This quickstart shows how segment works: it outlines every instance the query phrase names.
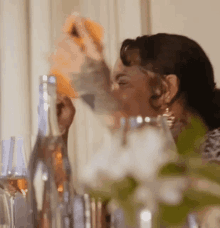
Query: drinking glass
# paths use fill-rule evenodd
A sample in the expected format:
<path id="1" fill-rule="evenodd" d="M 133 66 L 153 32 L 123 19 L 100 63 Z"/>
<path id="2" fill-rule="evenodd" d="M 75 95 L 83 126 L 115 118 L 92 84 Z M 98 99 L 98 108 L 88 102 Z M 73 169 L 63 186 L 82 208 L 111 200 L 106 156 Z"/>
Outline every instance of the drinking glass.
<path id="1" fill-rule="evenodd" d="M 10 218 L 9 202 L 9 198 L 8 198 L 7 194 L 2 186 L 0 188 L 0 228 L 9 228 L 11 227 Z"/>
<path id="2" fill-rule="evenodd" d="M 26 202 L 25 198 L 27 191 L 27 170 L 26 155 L 28 143 L 28 139 L 24 140 L 24 137 L 16 137 L 12 136 L 9 140 L 3 140 L 2 143 L 1 166 L 1 173 L 0 182 L 2 185 L 6 194 L 7 194 L 9 201 L 10 220 L 13 228 L 22 226 L 23 222 L 22 221 L 22 217 L 24 221 Z"/>
<path id="3" fill-rule="evenodd" d="M 9 160 L 7 170 L 7 179 L 9 184 L 14 187 L 16 192 L 20 192 L 23 196 L 26 196 L 27 190 L 27 180 L 26 182 L 27 176 L 27 171 L 26 154 L 26 150 L 25 146 L 24 139 L 23 137 L 11 137 L 10 146 L 9 156 Z"/>

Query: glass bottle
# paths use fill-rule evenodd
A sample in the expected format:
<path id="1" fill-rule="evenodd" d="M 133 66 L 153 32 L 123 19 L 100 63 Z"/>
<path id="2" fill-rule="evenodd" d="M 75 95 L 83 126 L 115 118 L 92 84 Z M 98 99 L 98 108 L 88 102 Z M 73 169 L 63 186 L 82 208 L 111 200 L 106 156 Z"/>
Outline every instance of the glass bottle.
<path id="1" fill-rule="evenodd" d="M 73 222 L 72 219 L 72 199 L 74 194 L 71 182 L 71 169 L 67 153 L 67 149 L 62 139 L 58 124 L 56 105 L 56 77 L 44 75 L 40 77 L 39 93 L 38 128 L 38 133 L 35 145 L 29 162 L 28 173 L 29 177 L 28 202 L 30 209 L 28 212 L 28 219 L 31 227 L 54 228 L 67 228 L 72 227 Z"/>

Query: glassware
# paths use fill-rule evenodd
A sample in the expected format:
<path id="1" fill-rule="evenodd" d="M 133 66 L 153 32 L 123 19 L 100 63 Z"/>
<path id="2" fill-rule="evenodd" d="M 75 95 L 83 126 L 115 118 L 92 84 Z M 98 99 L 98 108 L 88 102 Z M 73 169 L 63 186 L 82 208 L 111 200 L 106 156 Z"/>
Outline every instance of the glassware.
<path id="1" fill-rule="evenodd" d="M 1 165 L 0 186 L 0 227 L 3 228 L 10 228 L 12 224 L 11 223 L 10 217 L 11 213 L 9 208 L 10 204 L 9 194 L 6 192 L 5 187 L 5 177 L 7 173 L 7 169 L 8 161 L 10 146 L 10 140 L 3 140 L 1 143 Z"/>
<path id="2" fill-rule="evenodd" d="M 25 201 L 24 197 L 26 196 L 27 190 L 27 174 L 26 155 L 28 140 L 27 136 L 25 142 L 23 137 L 16 137 L 12 136 L 9 140 L 2 140 L 1 167 L 1 183 L 4 189 L 4 190 L 8 197 L 10 216 L 10 220 L 12 224 L 12 227 L 16 227 L 17 225 L 21 226 L 25 223 L 20 223 L 19 217 L 23 216 L 24 217 L 26 213 L 22 214 L 25 210 L 19 210 L 20 206 L 25 206 Z"/>
<path id="3" fill-rule="evenodd" d="M 25 145 L 23 137 L 11 137 L 10 144 L 10 149 L 8 166 L 7 171 L 7 180 L 8 184 L 14 188 L 16 192 L 20 192 L 25 198 L 27 191 L 27 169 L 26 158 Z M 13 193 L 9 193 L 12 194 L 13 196 Z"/>
<path id="4" fill-rule="evenodd" d="M 39 94 L 39 117 L 38 133 L 36 141 L 29 163 L 28 172 L 29 170 L 29 186 L 28 201 L 30 206 L 29 215 L 30 223 L 32 227 L 68 228 L 73 226 L 72 211 L 72 199 L 74 195 L 73 187 L 71 181 L 71 169 L 67 153 L 67 148 L 63 141 L 59 130 L 57 117 L 56 104 L 56 78 L 53 76 L 48 76 L 44 75 L 40 77 Z"/>
<path id="5" fill-rule="evenodd" d="M 10 216 L 9 204 L 8 200 L 9 200 L 7 195 L 4 189 L 2 188 L 0 188 L 0 228 L 10 228 L 11 226 L 10 218 L 9 214 Z"/>

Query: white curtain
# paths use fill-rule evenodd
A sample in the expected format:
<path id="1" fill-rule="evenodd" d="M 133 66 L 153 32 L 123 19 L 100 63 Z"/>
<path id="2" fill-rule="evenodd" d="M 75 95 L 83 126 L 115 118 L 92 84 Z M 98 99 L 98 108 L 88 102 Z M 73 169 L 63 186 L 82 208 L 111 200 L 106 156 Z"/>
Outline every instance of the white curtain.
<path id="1" fill-rule="evenodd" d="M 28 45 L 29 41 L 28 36 L 28 15 L 27 11 L 28 7 L 27 0 L 0 0 L 0 43 L 1 41 L 0 50 L 0 58 L 1 62 L 0 77 L 1 111 L 1 119 L 0 123 L 1 135 L 1 139 L 8 139 L 12 136 L 26 135 L 30 135 L 31 130 L 30 125 L 31 122 L 30 107 L 31 98 L 30 93 L 29 60 L 28 55 Z"/>
<path id="2" fill-rule="evenodd" d="M 48 58 L 54 49 L 54 42 L 59 36 L 66 16 L 75 11 L 81 12 L 82 16 L 88 17 L 100 23 L 104 28 L 105 36 L 104 40 L 105 48 L 105 57 L 109 67 L 113 66 L 118 56 L 121 42 L 126 38 L 133 38 L 145 33 L 147 3 L 143 0 L 28 0 L 0 0 L 0 32 L 1 49 L 0 57 L 1 61 L 0 68 L 0 88 L 1 92 L 0 107 L 0 125 L 1 139 L 6 139 L 14 135 L 31 135 L 32 140 L 31 145 L 33 146 L 37 131 L 38 80 L 40 75 L 49 73 L 50 65 Z M 97 145 L 103 140 L 104 130 L 99 122 L 93 115 L 90 109 L 81 100 L 73 101 L 77 110 L 74 122 L 70 130 L 68 148 L 74 174 L 74 180 L 77 181 L 78 174 L 87 162 L 97 150 Z"/>
<path id="3" fill-rule="evenodd" d="M 24 136 L 28 143 L 27 158 L 28 159 L 34 144 L 37 132 L 37 123 L 38 119 L 37 114 L 39 76 L 45 74 L 49 73 L 50 65 L 48 58 L 54 49 L 54 42 L 59 36 L 66 16 L 71 13 L 71 9 L 79 11 L 79 2 L 76 0 L 74 1 L 64 0 L 0 0 L 0 61 L 1 59 L 0 68 L 0 126 L 1 140 L 9 139 L 12 136 Z M 70 142 L 70 151 L 72 151 L 72 145 Z M 74 161 L 74 156 L 71 156 L 71 161 Z M 70 132 L 70 137 L 73 138 L 73 136 Z"/>

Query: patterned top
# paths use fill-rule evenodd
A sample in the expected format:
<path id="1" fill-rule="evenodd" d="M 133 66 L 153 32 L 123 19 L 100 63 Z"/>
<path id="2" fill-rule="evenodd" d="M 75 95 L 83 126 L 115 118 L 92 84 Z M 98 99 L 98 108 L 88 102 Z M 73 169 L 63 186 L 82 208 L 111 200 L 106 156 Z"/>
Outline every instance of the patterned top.
<path id="1" fill-rule="evenodd" d="M 204 159 L 211 161 L 220 161 L 220 128 L 218 128 L 208 132 L 206 138 L 206 140 L 204 146 L 203 155 L 202 153 Z"/>

